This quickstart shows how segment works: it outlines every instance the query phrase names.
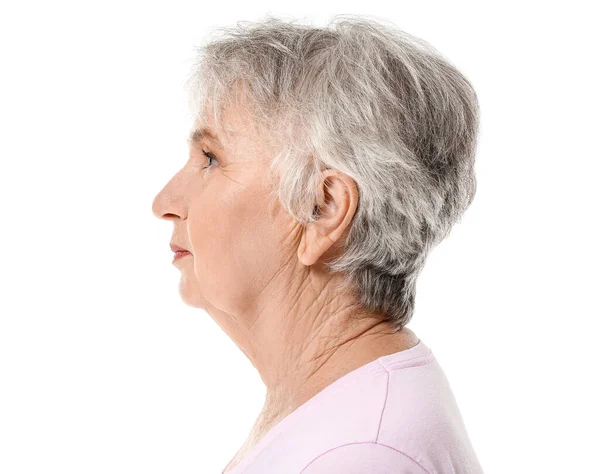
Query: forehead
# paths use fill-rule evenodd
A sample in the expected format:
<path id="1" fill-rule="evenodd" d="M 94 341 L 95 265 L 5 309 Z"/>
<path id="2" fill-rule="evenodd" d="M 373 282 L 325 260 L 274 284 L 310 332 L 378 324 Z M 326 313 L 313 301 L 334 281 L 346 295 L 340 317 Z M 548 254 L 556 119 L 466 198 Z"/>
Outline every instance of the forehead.
<path id="1" fill-rule="evenodd" d="M 202 115 L 196 117 L 195 126 L 198 129 L 204 129 L 219 137 L 223 143 L 230 137 L 239 135 L 243 135 L 248 138 L 259 134 L 259 128 L 256 122 L 246 99 L 240 99 L 237 103 L 233 102 L 227 102 L 223 104 L 220 112 L 219 117 L 215 117 L 213 105 L 209 100 L 205 105 Z"/>
<path id="2" fill-rule="evenodd" d="M 191 143 L 196 143 L 201 140 L 205 139 L 222 149 L 232 145 L 235 140 L 238 136 L 245 136 L 249 138 L 252 136 L 249 125 L 250 123 L 242 110 L 238 112 L 225 109 L 221 114 L 219 123 L 216 123 L 212 113 L 208 112 L 205 116 L 197 117 L 190 132 L 189 139 Z"/>
<path id="3" fill-rule="evenodd" d="M 201 115 L 196 117 L 190 135 L 190 144 L 195 140 L 206 140 L 208 144 L 212 144 L 225 152 L 223 156 L 229 159 L 242 160 L 243 157 L 252 157 L 251 161 L 258 163 L 264 158 L 266 160 L 275 154 L 279 148 L 278 144 L 273 143 L 269 130 L 259 125 L 254 119 L 250 107 L 245 107 L 243 103 L 237 104 L 229 103 L 224 106 L 219 117 L 215 117 L 211 107 L 206 107 Z"/>

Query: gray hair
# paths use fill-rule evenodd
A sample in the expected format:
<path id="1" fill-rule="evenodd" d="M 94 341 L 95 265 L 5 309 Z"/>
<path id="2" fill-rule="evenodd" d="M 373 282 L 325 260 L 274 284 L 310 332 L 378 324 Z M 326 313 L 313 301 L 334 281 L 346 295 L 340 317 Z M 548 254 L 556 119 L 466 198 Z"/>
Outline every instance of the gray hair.
<path id="1" fill-rule="evenodd" d="M 220 123 L 221 109 L 231 103 L 239 104 L 242 91 L 250 99 L 247 103 L 255 123 L 269 134 L 281 150 L 270 162 L 270 176 L 275 177 L 272 197 L 278 199 L 286 211 L 304 225 L 318 220 L 318 209 L 324 202 L 320 171 L 334 168 L 353 178 L 359 191 L 359 203 L 338 256 L 325 264 L 328 271 L 344 273 L 343 290 L 351 290 L 363 308 L 382 315 L 398 332 L 410 321 L 415 309 L 416 280 L 430 251 L 445 238 L 473 200 L 476 189 L 474 165 L 479 125 L 479 107 L 476 93 L 468 80 L 430 44 L 390 25 L 355 15 L 335 15 L 327 27 L 307 26 L 269 16 L 260 22 L 239 21 L 236 28 L 223 28 L 224 34 L 197 47 L 197 60 L 187 83 L 190 105 L 196 118 L 202 118 L 210 98 L 216 123 Z"/>

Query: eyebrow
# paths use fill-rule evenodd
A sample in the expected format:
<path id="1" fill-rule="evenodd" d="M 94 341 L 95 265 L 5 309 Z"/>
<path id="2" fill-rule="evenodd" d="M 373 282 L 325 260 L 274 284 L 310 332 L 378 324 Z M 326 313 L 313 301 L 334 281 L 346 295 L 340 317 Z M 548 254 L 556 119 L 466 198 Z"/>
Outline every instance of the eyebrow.
<path id="1" fill-rule="evenodd" d="M 220 149 L 224 149 L 223 145 L 216 134 L 208 128 L 204 127 L 199 129 L 193 129 L 190 133 L 188 138 L 188 142 L 191 143 L 196 144 L 205 138 L 208 138 L 216 144 Z"/>

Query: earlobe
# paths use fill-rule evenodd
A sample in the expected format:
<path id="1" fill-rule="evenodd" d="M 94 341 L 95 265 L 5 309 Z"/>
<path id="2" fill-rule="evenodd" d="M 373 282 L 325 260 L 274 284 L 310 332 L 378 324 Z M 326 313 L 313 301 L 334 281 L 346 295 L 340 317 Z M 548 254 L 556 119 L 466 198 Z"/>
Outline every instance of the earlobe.
<path id="1" fill-rule="evenodd" d="M 311 266 L 332 246 L 333 242 L 329 237 L 329 236 L 320 232 L 320 222 L 307 224 L 304 229 L 298 251 L 298 257 L 300 262 L 306 266 Z"/>

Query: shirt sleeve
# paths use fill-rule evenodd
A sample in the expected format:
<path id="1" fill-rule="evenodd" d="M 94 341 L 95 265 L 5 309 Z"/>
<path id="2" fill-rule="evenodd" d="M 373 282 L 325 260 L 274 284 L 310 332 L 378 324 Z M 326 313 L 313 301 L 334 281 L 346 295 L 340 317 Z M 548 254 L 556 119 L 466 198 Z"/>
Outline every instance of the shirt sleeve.
<path id="1" fill-rule="evenodd" d="M 302 470 L 300 474 L 422 474 L 429 474 L 423 467 L 402 452 L 378 443 L 355 443 L 336 447 L 318 456 Z"/>

